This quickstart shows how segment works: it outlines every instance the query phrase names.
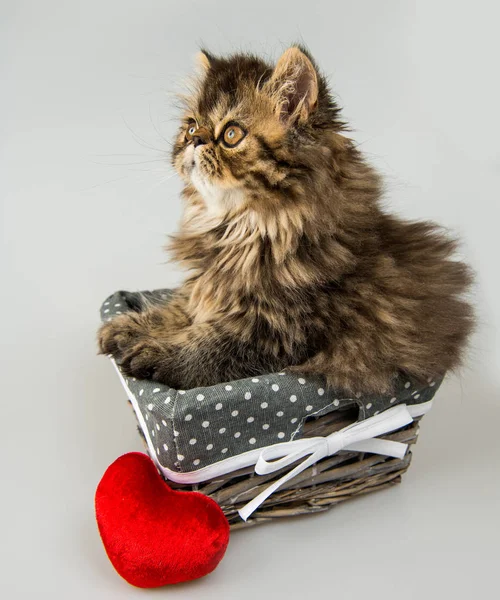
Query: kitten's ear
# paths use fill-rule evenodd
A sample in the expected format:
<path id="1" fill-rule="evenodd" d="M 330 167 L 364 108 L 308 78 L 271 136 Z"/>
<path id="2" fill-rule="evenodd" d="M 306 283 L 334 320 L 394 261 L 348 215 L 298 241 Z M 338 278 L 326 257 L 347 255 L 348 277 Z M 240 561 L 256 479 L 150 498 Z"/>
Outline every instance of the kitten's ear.
<path id="1" fill-rule="evenodd" d="M 276 103 L 276 110 L 281 120 L 288 124 L 295 122 L 305 122 L 316 107 L 318 98 L 318 80 L 316 70 L 310 59 L 298 47 L 291 47 L 284 52 L 278 61 L 270 79 L 266 82 L 264 89 L 269 92 Z"/>
<path id="2" fill-rule="evenodd" d="M 196 63 L 198 68 L 200 72 L 205 73 L 210 69 L 213 58 L 206 50 L 202 49 L 196 54 Z"/>

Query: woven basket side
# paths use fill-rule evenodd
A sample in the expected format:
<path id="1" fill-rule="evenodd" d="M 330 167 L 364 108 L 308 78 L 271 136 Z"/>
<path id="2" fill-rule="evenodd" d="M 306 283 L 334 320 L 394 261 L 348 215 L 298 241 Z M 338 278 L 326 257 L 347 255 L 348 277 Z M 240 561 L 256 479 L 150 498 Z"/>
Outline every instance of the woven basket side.
<path id="1" fill-rule="evenodd" d="M 185 485 L 168 482 L 175 489 L 199 491 L 213 498 L 221 507 L 229 522 L 232 530 L 267 522 L 273 519 L 324 511 L 339 503 L 359 495 L 382 489 L 400 482 L 402 474 L 408 469 L 412 456 L 409 450 L 402 459 L 365 453 L 342 451 L 330 457 L 325 458 L 308 468 L 289 481 L 267 499 L 251 517 L 244 523 L 237 511 L 284 474 L 293 468 L 297 463 L 268 475 L 256 475 L 253 467 L 239 470 L 205 483 L 193 485 Z M 304 432 L 306 437 L 325 436 L 339 430 L 355 421 L 354 413 L 346 408 L 306 422 Z M 416 443 L 419 429 L 418 419 L 408 425 L 382 438 L 405 443 L 410 445 Z"/>

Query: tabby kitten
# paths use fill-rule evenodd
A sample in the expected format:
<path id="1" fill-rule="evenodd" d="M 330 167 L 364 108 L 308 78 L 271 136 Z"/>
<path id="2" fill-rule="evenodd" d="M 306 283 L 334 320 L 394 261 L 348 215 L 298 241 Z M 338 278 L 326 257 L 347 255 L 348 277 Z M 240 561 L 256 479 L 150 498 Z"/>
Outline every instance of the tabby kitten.
<path id="1" fill-rule="evenodd" d="M 200 53 L 202 72 L 195 95 L 186 99 L 186 109 L 173 151 L 172 162 L 185 184 L 183 195 L 185 206 L 180 231 L 169 244 L 175 258 L 190 270 L 190 275 L 166 306 L 151 306 L 143 312 L 123 314 L 101 328 L 99 335 L 100 352 L 114 354 L 128 375 L 159 381 L 175 388 L 199 387 L 284 369 L 324 375 L 329 385 L 351 393 L 388 391 L 399 372 L 421 379 L 435 377 L 458 366 L 473 323 L 471 306 L 461 297 L 472 281 L 468 267 L 450 258 L 457 245 L 432 223 L 404 221 L 381 211 L 381 180 L 345 134 L 338 107 L 311 56 L 302 47 L 290 47 L 273 67 L 254 56 L 239 54 L 222 58 Z"/>

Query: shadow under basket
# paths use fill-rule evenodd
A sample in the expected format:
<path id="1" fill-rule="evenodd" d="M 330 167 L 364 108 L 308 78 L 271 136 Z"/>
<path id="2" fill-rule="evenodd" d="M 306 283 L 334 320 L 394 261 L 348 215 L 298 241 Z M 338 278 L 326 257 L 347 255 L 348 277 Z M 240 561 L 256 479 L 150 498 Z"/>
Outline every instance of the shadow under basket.
<path id="1" fill-rule="evenodd" d="M 339 390 L 328 389 L 321 377 L 282 372 L 265 374 L 188 390 L 179 390 L 151 381 L 141 381 L 127 376 L 114 364 L 132 406 L 149 455 L 170 487 L 177 490 L 198 491 L 214 499 L 226 515 L 232 530 L 280 518 L 324 511 L 342 501 L 399 483 L 411 460 L 411 446 L 416 443 L 420 417 L 429 410 L 442 378 L 421 382 L 400 373 L 390 393 L 350 396 Z M 132 293 L 120 291 L 107 298 L 101 308 L 101 320 L 108 321 L 127 311 L 140 311 L 153 304 L 168 304 L 173 292 L 169 290 L 158 290 L 153 292 Z"/>
<path id="2" fill-rule="evenodd" d="M 406 444 L 408 448 L 403 458 L 344 450 L 319 461 L 291 479 L 265 500 L 245 523 L 237 511 L 299 463 L 302 459 L 269 475 L 256 475 L 253 465 L 199 484 L 182 484 L 167 480 L 169 486 L 176 490 L 200 492 L 214 499 L 221 508 L 229 522 L 232 531 L 277 519 L 325 511 L 339 503 L 361 495 L 383 489 L 401 482 L 401 477 L 410 466 L 412 456 L 411 445 L 415 444 L 418 437 L 420 416 L 411 423 L 381 438 Z M 304 425 L 304 437 L 328 436 L 357 421 L 357 408 L 355 406 L 310 419 Z M 143 433 L 139 426 L 139 431 L 147 449 Z"/>

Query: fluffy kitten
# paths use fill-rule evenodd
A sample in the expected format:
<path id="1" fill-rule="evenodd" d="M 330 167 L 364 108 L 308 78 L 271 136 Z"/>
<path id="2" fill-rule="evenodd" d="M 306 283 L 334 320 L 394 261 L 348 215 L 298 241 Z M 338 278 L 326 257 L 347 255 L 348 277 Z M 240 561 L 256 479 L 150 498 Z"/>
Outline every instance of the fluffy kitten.
<path id="1" fill-rule="evenodd" d="M 378 392 L 390 389 L 394 377 L 401 372 L 418 378 L 436 377 L 457 366 L 473 324 L 472 309 L 461 297 L 471 282 L 470 272 L 463 263 L 450 259 L 456 244 L 431 222 L 406 222 L 381 211 L 381 181 L 345 134 L 339 110 L 312 58 L 303 48 L 290 47 L 273 67 L 254 56 L 239 54 L 223 58 L 201 53 L 203 72 L 195 95 L 186 99 L 186 109 L 173 152 L 173 164 L 185 183 L 183 194 L 185 208 L 181 228 L 170 244 L 174 257 L 190 270 L 190 275 L 168 305 L 122 315 L 102 327 L 99 333 L 100 350 L 118 358 L 128 375 L 153 379 L 177 388 L 197 387 L 285 369 L 324 375 L 329 385 L 351 392 Z"/>

